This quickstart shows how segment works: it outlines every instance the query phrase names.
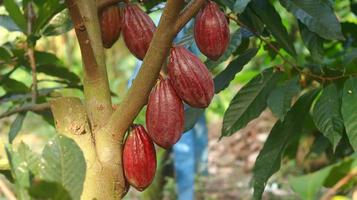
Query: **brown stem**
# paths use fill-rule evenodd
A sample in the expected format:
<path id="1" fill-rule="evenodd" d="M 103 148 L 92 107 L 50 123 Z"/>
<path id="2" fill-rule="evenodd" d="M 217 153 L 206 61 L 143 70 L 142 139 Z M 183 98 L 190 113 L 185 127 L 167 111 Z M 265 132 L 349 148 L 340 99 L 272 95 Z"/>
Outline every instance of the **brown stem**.
<path id="1" fill-rule="evenodd" d="M 85 99 L 85 104 L 87 112 L 89 118 L 93 129 L 98 129 L 104 125 L 112 112 L 111 101 L 108 78 L 105 64 L 104 51 L 103 49 L 97 13 L 96 1 L 92 0 L 65 0 L 70 13 L 75 29 L 77 37 L 81 50 L 82 57 L 84 65 L 84 80 L 83 80 Z"/>
<path id="2" fill-rule="evenodd" d="M 319 81 L 324 82 L 328 81 L 332 81 L 340 79 L 346 78 L 352 75 L 352 76 L 356 76 L 357 74 L 357 73 L 354 73 L 346 75 L 342 75 L 330 77 L 322 76 L 311 73 L 304 71 L 298 66 L 285 57 L 279 50 L 266 39 L 262 37 L 243 23 L 238 19 L 230 15 L 227 15 L 229 19 L 230 19 L 236 23 L 240 26 L 243 27 L 248 30 L 252 33 L 262 41 L 267 44 L 269 48 L 270 48 L 282 58 L 284 62 L 289 64 L 291 66 L 299 73 L 307 76 Z"/>
<path id="3" fill-rule="evenodd" d="M 122 141 L 125 132 L 147 101 L 149 94 L 153 86 L 155 85 L 160 72 L 161 67 L 166 60 L 174 38 L 176 36 L 177 32 L 174 27 L 179 15 L 185 4 L 184 0 L 168 0 L 164 10 L 157 29 L 154 35 L 148 51 L 145 57 L 141 68 L 136 78 L 133 82 L 132 86 L 124 97 L 117 109 L 111 117 L 108 123 L 104 128 L 109 132 L 117 133 L 114 136 L 116 140 Z"/>
<path id="4" fill-rule="evenodd" d="M 31 69 L 32 79 L 32 101 L 31 99 L 32 104 L 35 104 L 37 99 L 37 82 L 36 63 L 34 53 L 34 48 L 32 44 L 27 44 L 27 52 Z M 34 13 L 33 9 L 32 4 L 30 1 L 27 5 L 27 32 L 29 36 L 32 32 L 33 26 Z"/>
<path id="5" fill-rule="evenodd" d="M 357 169 L 355 169 L 353 170 L 341 179 L 331 188 L 324 194 L 320 200 L 330 200 L 334 194 L 335 195 L 338 191 L 338 190 L 354 178 L 357 177 Z"/>
<path id="6" fill-rule="evenodd" d="M 185 25 L 185 24 L 197 14 L 206 1 L 207 0 L 192 0 L 190 4 L 185 7 L 185 8 L 181 13 L 177 21 L 176 22 L 174 30 L 177 32 L 179 32 Z"/>
<path id="7" fill-rule="evenodd" d="M 8 111 L 0 115 L 0 119 L 3 118 L 10 116 L 14 114 L 27 111 L 31 111 L 35 112 L 38 111 L 42 111 L 50 108 L 50 105 L 47 103 L 39 104 L 35 104 L 29 103 L 31 104 L 26 104 L 22 106 Z"/>

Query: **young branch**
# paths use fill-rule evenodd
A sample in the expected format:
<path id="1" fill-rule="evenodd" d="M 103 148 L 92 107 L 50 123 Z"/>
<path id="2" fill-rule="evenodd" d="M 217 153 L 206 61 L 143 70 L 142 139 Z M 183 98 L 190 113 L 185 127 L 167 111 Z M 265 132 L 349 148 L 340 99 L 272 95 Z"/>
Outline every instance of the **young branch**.
<path id="1" fill-rule="evenodd" d="M 97 13 L 97 5 L 95 0 L 65 0 L 73 22 L 80 47 L 84 66 L 84 80 L 83 80 L 85 99 L 85 106 L 93 129 L 99 128 L 104 125 L 111 114 L 112 114 L 111 101 L 108 78 L 105 63 L 104 52 L 102 44 L 101 35 Z"/>
<path id="2" fill-rule="evenodd" d="M 357 177 L 357 169 L 355 169 L 353 170 L 341 179 L 331 188 L 324 194 L 320 200 L 330 200 L 334 194 L 335 195 L 338 191 L 338 190 L 354 178 Z"/>
<path id="3" fill-rule="evenodd" d="M 37 79 L 36 64 L 33 45 L 28 43 L 27 46 L 27 54 L 31 68 L 32 80 L 32 101 L 31 99 L 32 104 L 35 104 L 37 99 Z M 32 32 L 32 28 L 33 24 L 34 13 L 31 1 L 30 3 L 27 4 L 27 32 L 29 36 Z"/>
<path id="4" fill-rule="evenodd" d="M 26 104 L 22 106 L 8 111 L 0 115 L 0 119 L 3 118 L 10 116 L 14 114 L 27 111 L 31 111 L 35 112 L 38 111 L 42 111 L 50 108 L 50 105 L 47 103 L 39 104 L 35 104 L 29 103 L 31 104 Z"/>
<path id="5" fill-rule="evenodd" d="M 189 20 L 193 18 L 199 11 L 206 1 L 207 0 L 192 0 L 190 4 L 185 7 L 185 8 L 181 13 L 177 21 L 176 20 L 175 29 L 174 27 L 175 32 L 179 32 L 186 24 Z"/>
<path id="6" fill-rule="evenodd" d="M 156 83 L 158 77 L 162 66 L 166 60 L 174 38 L 178 32 L 174 28 L 180 13 L 185 4 L 184 0 L 168 0 L 164 10 L 157 29 L 154 35 L 148 51 L 145 57 L 141 68 L 131 87 L 114 113 L 105 127 L 105 131 L 112 133 L 116 133 L 114 136 L 116 140 L 122 141 L 125 132 L 147 101 L 152 88 Z"/>

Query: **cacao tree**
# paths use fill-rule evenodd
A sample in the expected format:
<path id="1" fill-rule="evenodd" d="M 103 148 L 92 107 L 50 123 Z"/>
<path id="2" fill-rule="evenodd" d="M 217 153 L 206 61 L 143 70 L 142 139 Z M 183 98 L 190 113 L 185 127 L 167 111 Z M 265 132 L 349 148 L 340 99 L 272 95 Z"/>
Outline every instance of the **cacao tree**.
<path id="1" fill-rule="evenodd" d="M 15 115 L 8 134 L 9 139 L 6 149 L 7 164 L 1 167 L 1 172 L 8 178 L 12 191 L 0 188 L 8 199 L 96 199 L 101 200 L 122 199 L 131 186 L 139 191 L 146 190 L 158 174 L 155 144 L 159 148 L 170 149 L 180 138 L 183 132 L 192 128 L 201 115 L 219 93 L 228 89 L 238 74 L 244 73 L 243 68 L 252 65 L 258 72 L 248 78 L 247 82 L 234 96 L 224 113 L 221 138 L 235 134 L 267 109 L 271 110 L 277 120 L 255 162 L 252 181 L 253 192 L 251 199 L 261 199 L 270 178 L 290 161 L 298 162 L 298 148 L 308 138 L 312 138 L 304 159 L 314 154 L 325 155 L 327 161 L 313 170 L 303 169 L 288 180 L 292 190 L 302 199 L 329 199 L 337 193 L 350 195 L 356 185 L 357 169 L 357 158 L 354 152 L 357 148 L 356 116 L 357 112 L 357 30 L 357 3 L 353 0 L 330 1 L 320 0 L 166 0 L 126 1 L 116 0 L 26 0 L 21 1 L 3 0 L 0 7 L 0 24 L 8 33 L 21 35 L 20 39 L 0 44 L 0 87 L 1 119 Z M 143 63 L 131 87 L 124 94 L 115 94 L 110 89 L 105 53 L 121 36 L 129 51 Z M 12 144 L 28 114 L 33 113 L 41 116 L 56 128 L 58 134 L 49 140 L 41 154 L 35 153 L 24 142 L 16 147 Z M 82 69 L 79 76 L 52 52 L 37 47 L 40 39 L 56 35 L 63 35 L 71 29 L 75 30 L 82 57 Z M 195 20 L 182 41 L 174 42 L 176 36 L 190 20 Z M 185 47 L 185 42 L 195 42 L 203 56 L 196 56 Z M 148 14 L 157 10 L 163 10 L 157 28 Z M 146 111 L 146 125 L 133 124 L 142 109 Z M 14 76 L 19 70 L 32 77 L 30 84 Z M 73 89 L 82 94 L 83 98 L 65 95 L 65 89 Z M 115 107 L 111 101 L 114 95 L 120 96 L 121 102 Z M 55 77 L 50 80 L 55 86 L 41 86 L 47 77 Z M 64 49 L 71 44 L 63 43 Z"/>

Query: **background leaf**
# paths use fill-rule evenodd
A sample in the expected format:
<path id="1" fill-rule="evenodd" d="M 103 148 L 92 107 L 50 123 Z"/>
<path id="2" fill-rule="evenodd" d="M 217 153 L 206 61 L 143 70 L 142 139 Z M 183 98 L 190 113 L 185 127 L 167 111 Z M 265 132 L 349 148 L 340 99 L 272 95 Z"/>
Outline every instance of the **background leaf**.
<path id="1" fill-rule="evenodd" d="M 326 137 L 327 137 L 333 146 L 335 148 L 339 142 L 344 132 L 344 128 L 343 121 L 341 113 L 341 93 L 338 88 L 335 84 L 330 84 L 322 90 L 322 94 L 318 99 L 314 107 L 312 116 L 315 124 L 319 131 Z"/>
<path id="2" fill-rule="evenodd" d="M 245 9 L 248 4 L 251 0 L 236 0 L 233 7 L 233 11 L 236 13 L 242 13 Z"/>
<path id="3" fill-rule="evenodd" d="M 323 38 L 331 40 L 337 39 L 340 40 L 345 39 L 341 31 L 341 26 L 338 20 L 328 2 L 323 0 L 280 0 L 281 4 L 289 11 L 294 14 L 296 18 L 297 18 L 308 27 L 309 30 L 316 33 Z"/>
<path id="4" fill-rule="evenodd" d="M 27 113 L 26 112 L 24 113 L 19 113 L 12 124 L 11 123 L 10 130 L 8 136 L 9 143 L 11 144 L 21 129 L 23 124 L 23 122 L 25 118 Z"/>
<path id="5" fill-rule="evenodd" d="M 319 37 L 316 33 L 310 31 L 305 25 L 300 22 L 299 23 L 299 27 L 302 39 L 309 50 L 312 58 L 315 62 L 321 63 L 323 60 L 324 54 L 323 43 L 323 39 Z"/>
<path id="6" fill-rule="evenodd" d="M 225 113 L 223 121 L 222 136 L 229 136 L 245 126 L 249 122 L 253 119 L 259 116 L 266 107 L 266 100 L 269 94 L 274 87 L 278 80 L 281 74 L 280 72 L 274 72 L 274 68 L 269 68 L 254 78 L 241 89 L 236 95 L 230 103 L 228 108 Z"/>
<path id="7" fill-rule="evenodd" d="M 67 190 L 73 199 L 79 199 L 82 192 L 84 179 L 85 175 L 86 167 L 85 159 L 81 150 L 75 142 L 71 139 L 67 138 L 62 135 L 58 135 L 48 142 L 43 151 L 43 159 L 41 163 L 41 167 L 40 176 L 42 180 L 53 182 L 61 183 L 63 187 Z"/>
<path id="8" fill-rule="evenodd" d="M 6 29 L 10 32 L 17 31 L 21 31 L 21 30 L 12 19 L 10 16 L 6 15 L 0 15 L 0 26 L 4 27 Z"/>
<path id="9" fill-rule="evenodd" d="M 62 11 L 65 7 L 64 3 L 63 1 L 53 0 L 46 0 L 41 4 L 39 5 L 38 12 L 38 16 L 36 21 L 35 22 L 34 27 L 34 31 L 35 33 L 39 33 L 40 29 L 41 29 L 50 21 L 53 16 Z"/>
<path id="10" fill-rule="evenodd" d="M 14 0 L 4 0 L 3 3 L 10 16 L 12 19 L 23 32 L 26 32 L 26 20 L 24 16 L 19 7 Z"/>
<path id="11" fill-rule="evenodd" d="M 357 125 L 356 121 L 357 117 L 357 103 L 356 105 L 357 99 L 357 78 L 353 77 L 354 78 L 350 78 L 345 82 L 344 87 L 342 98 L 342 106 L 341 110 L 347 135 L 351 144 L 355 151 L 356 149 L 357 151 Z"/>
<path id="12" fill-rule="evenodd" d="M 303 123 L 307 113 L 308 113 L 311 105 L 318 92 L 317 90 L 313 90 L 299 98 L 290 111 L 288 112 L 284 121 L 279 121 L 275 124 L 270 133 L 264 145 L 257 158 L 253 171 L 254 199 L 261 199 L 263 192 L 268 180 L 273 174 L 279 170 L 283 153 L 285 149 L 293 139 L 299 136 L 302 132 Z"/>

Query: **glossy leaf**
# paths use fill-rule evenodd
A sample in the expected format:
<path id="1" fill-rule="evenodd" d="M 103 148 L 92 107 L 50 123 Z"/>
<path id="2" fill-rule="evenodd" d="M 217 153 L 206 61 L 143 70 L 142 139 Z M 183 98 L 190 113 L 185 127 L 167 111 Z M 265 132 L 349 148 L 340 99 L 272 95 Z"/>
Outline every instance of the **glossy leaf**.
<path id="1" fill-rule="evenodd" d="M 357 103 L 356 105 L 357 99 L 357 78 L 353 77 L 355 78 L 350 78 L 345 82 L 344 87 L 342 98 L 342 106 L 341 110 L 347 135 L 349 139 L 350 143 L 354 149 L 355 150 L 357 150 L 357 120 L 356 122 L 357 116 Z"/>
<path id="2" fill-rule="evenodd" d="M 312 116 L 315 124 L 319 131 L 326 137 L 327 137 L 333 146 L 335 148 L 339 142 L 344 132 L 344 126 L 342 117 L 341 112 L 341 94 L 338 88 L 335 84 L 331 84 L 326 87 L 322 91 L 321 95 L 315 103 Z"/>
<path id="3" fill-rule="evenodd" d="M 276 87 L 270 94 L 267 100 L 267 103 L 269 107 L 275 116 L 279 118 L 282 122 L 284 120 L 286 113 L 290 110 L 292 103 L 292 98 L 297 95 L 300 91 L 300 87 L 298 81 L 296 77 L 292 79 L 287 81 L 283 84 L 279 86 Z"/>
<path id="4" fill-rule="evenodd" d="M 9 143 L 12 143 L 15 138 L 20 131 L 22 127 L 23 123 L 24 120 L 26 116 L 26 112 L 24 113 L 19 113 L 12 124 L 11 124 L 9 133 L 8 135 Z"/>
<path id="5" fill-rule="evenodd" d="M 263 192 L 268 180 L 273 174 L 279 170 L 283 153 L 286 147 L 296 138 L 302 133 L 303 123 L 306 116 L 309 111 L 311 105 L 318 92 L 317 90 L 313 90 L 299 98 L 292 108 L 287 114 L 284 121 L 279 121 L 275 124 L 270 133 L 264 145 L 257 158 L 253 171 L 254 199 L 261 199 Z"/>
<path id="6" fill-rule="evenodd" d="M 41 164 L 40 178 L 47 181 L 60 183 L 69 193 L 72 199 L 79 199 L 82 192 L 84 179 L 85 175 L 86 167 L 85 159 L 81 150 L 75 142 L 71 139 L 67 138 L 62 135 L 58 135 L 50 140 L 45 147 L 43 151 L 43 158 Z"/>
<path id="7" fill-rule="evenodd" d="M 12 19 L 23 32 L 26 32 L 26 20 L 23 14 L 20 9 L 20 7 L 16 4 L 15 0 L 4 0 L 3 3 L 10 16 Z"/>
<path id="8" fill-rule="evenodd" d="M 294 14 L 296 18 L 297 18 L 308 27 L 311 31 L 316 33 L 323 38 L 331 40 L 337 39 L 340 40 L 345 39 L 341 31 L 341 26 L 333 10 L 330 6 L 328 2 L 323 0 L 280 0 L 281 4 L 289 11 Z"/>
<path id="9" fill-rule="evenodd" d="M 229 64 L 225 69 L 214 78 L 215 90 L 216 94 L 228 87 L 230 83 L 234 78 L 237 73 L 241 71 L 246 64 L 255 56 L 258 51 L 258 49 L 254 48 L 250 49 L 249 49 L 242 54 L 231 62 Z"/>
<path id="10" fill-rule="evenodd" d="M 251 4 L 250 4 L 255 13 L 259 16 L 260 20 L 266 25 L 268 29 L 275 38 L 277 41 L 281 46 L 283 48 L 290 54 L 295 57 L 296 55 L 295 49 L 293 45 L 292 40 L 289 36 L 287 31 L 283 24 L 280 16 L 273 6 L 268 2 L 270 1 L 262 0 L 253 0 Z"/>
<path id="11" fill-rule="evenodd" d="M 279 72 L 274 72 L 274 68 L 270 68 L 255 77 L 240 90 L 233 99 L 225 113 L 223 121 L 222 136 L 229 136 L 233 134 L 240 129 L 246 126 L 248 122 L 249 122 L 259 116 L 264 109 L 265 109 L 267 105 L 266 100 L 268 96 L 276 84 L 280 77 L 281 73 Z"/>

